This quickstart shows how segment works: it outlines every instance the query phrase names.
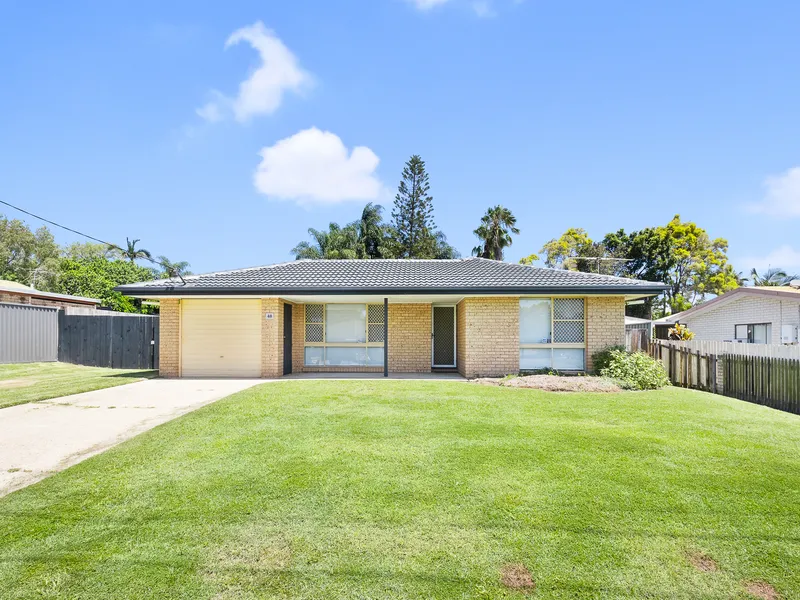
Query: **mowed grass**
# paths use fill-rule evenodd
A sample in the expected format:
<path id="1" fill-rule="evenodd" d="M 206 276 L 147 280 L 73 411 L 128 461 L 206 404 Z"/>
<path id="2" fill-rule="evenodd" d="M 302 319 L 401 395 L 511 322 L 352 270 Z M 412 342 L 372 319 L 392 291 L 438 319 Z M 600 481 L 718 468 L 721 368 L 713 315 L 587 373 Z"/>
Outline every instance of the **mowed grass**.
<path id="1" fill-rule="evenodd" d="M 117 386 L 156 376 L 156 371 L 129 370 L 88 367 L 64 363 L 48 362 L 49 363 L 0 364 L 0 409 L 5 407 Z"/>
<path id="2" fill-rule="evenodd" d="M 0 594 L 4 598 L 523 598 L 748 598 L 746 583 L 772 586 L 785 599 L 800 597 L 800 417 L 729 399 L 686 390 L 613 394 L 557 394 L 451 382 L 373 381 L 285 381 L 252 388 L 162 426 L 31 487 L 0 499 Z"/>

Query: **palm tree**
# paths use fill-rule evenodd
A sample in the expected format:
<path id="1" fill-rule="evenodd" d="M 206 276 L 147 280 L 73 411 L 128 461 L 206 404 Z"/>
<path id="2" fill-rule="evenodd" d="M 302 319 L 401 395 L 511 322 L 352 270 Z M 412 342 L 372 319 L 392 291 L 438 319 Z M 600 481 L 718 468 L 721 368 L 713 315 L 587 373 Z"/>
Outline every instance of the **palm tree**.
<path id="1" fill-rule="evenodd" d="M 786 286 L 793 280 L 799 277 L 796 275 L 788 275 L 784 270 L 776 268 L 770 268 L 761 276 L 754 267 L 751 272 L 751 279 L 754 286 L 767 287 Z"/>
<path id="2" fill-rule="evenodd" d="M 380 205 L 369 203 L 363 209 L 360 220 L 353 223 L 357 231 L 358 243 L 358 258 L 381 258 L 381 248 L 384 244 L 385 230 L 382 220 L 383 207 Z"/>
<path id="3" fill-rule="evenodd" d="M 135 260 L 144 258 L 148 259 L 152 259 L 151 253 L 145 249 L 137 249 L 136 244 L 140 241 L 139 239 L 129 240 L 126 236 L 127 249 L 120 249 L 121 256 L 133 263 Z"/>
<path id="4" fill-rule="evenodd" d="M 295 255 L 297 260 L 306 259 L 353 259 L 358 257 L 358 232 L 355 224 L 351 224 L 343 228 L 336 223 L 330 223 L 328 231 L 318 230 L 311 228 L 307 231 L 314 241 L 310 242 L 304 241 L 296 245 L 290 252 Z"/>
<path id="5" fill-rule="evenodd" d="M 489 208 L 481 220 L 481 225 L 473 232 L 483 243 L 473 249 L 473 255 L 495 260 L 503 261 L 503 249 L 513 244 L 512 234 L 518 235 L 520 231 L 516 226 L 516 218 L 509 209 L 499 205 Z"/>
<path id="6" fill-rule="evenodd" d="M 164 270 L 160 275 L 160 277 L 166 278 L 181 277 L 193 274 L 187 269 L 191 266 L 188 262 L 184 261 L 173 262 L 163 255 L 158 257 L 158 261 Z"/>

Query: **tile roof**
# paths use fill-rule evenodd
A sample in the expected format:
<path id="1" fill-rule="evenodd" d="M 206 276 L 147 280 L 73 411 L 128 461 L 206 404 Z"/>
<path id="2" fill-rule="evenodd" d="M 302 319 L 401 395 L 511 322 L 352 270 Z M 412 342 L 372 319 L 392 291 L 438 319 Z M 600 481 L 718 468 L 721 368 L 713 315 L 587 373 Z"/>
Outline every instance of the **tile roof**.
<path id="1" fill-rule="evenodd" d="M 388 293 L 399 294 L 422 293 L 512 293 L 567 292 L 627 293 L 657 294 L 663 290 L 663 284 L 603 275 L 535 267 L 477 258 L 448 260 L 302 260 L 272 265 L 184 277 L 185 283 L 177 279 L 151 281 L 120 286 L 114 289 L 124 293 L 138 295 L 158 293 L 168 295 L 273 293 L 297 294 Z"/>

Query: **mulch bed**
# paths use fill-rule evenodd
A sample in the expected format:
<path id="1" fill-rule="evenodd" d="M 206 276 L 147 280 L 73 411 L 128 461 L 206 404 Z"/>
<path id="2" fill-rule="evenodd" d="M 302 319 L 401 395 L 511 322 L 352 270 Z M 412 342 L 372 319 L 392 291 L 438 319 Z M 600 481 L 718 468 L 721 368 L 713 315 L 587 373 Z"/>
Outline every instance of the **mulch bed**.
<path id="1" fill-rule="evenodd" d="M 624 391 L 613 381 L 605 378 L 588 376 L 572 376 L 568 377 L 551 375 L 531 375 L 511 378 L 479 378 L 472 381 L 478 384 L 483 385 L 507 387 L 536 389 L 554 392 L 590 392 L 613 393 Z"/>

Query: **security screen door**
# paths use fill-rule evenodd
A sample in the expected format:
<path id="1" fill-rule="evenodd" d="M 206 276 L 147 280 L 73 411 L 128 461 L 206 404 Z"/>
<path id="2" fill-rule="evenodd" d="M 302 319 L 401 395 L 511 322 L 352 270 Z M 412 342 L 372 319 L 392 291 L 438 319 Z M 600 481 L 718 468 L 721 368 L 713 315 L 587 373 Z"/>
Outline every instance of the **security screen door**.
<path id="1" fill-rule="evenodd" d="M 456 314 L 456 306 L 433 306 L 433 312 L 432 335 L 432 367 L 456 367 L 456 340 L 455 336 Z"/>

